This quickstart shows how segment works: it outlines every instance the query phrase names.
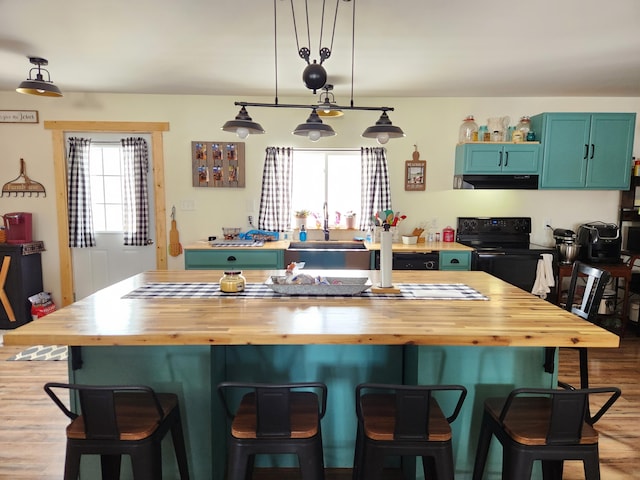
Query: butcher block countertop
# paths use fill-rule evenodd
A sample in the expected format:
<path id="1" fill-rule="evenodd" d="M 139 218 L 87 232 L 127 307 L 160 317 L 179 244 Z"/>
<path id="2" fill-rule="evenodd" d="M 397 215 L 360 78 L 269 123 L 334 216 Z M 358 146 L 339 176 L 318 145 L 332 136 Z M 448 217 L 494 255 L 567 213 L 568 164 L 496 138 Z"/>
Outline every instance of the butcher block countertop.
<path id="1" fill-rule="evenodd" d="M 237 295 L 208 298 L 160 298 L 126 299 L 121 297 L 150 282 L 218 282 L 224 272 L 218 271 L 153 271 L 136 275 L 4 335 L 5 345 L 55 344 L 80 346 L 101 345 L 143 345 L 344 344 L 486 346 L 560 346 L 615 347 L 620 343 L 617 336 L 486 273 L 478 271 L 393 271 L 393 284 L 465 284 L 486 296 L 488 300 L 405 299 L 372 297 L 278 297 L 244 298 Z M 327 276 L 368 276 L 374 285 L 379 284 L 379 271 L 321 271 Z M 271 275 L 282 275 L 283 271 L 253 271 L 243 273 L 249 283 L 262 283 Z"/>

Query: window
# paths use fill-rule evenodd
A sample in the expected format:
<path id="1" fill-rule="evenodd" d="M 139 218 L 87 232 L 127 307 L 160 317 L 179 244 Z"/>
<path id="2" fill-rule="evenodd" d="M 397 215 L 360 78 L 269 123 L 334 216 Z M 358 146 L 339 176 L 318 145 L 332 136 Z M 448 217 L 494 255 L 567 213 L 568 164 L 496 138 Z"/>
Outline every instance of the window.
<path id="1" fill-rule="evenodd" d="M 92 142 L 90 148 L 90 158 L 89 156 L 92 209 L 94 228 L 95 232 L 123 232 L 123 191 L 122 162 L 119 143 L 108 144 Z"/>
<path id="2" fill-rule="evenodd" d="M 292 214 L 291 225 L 295 225 L 294 215 L 296 211 L 306 210 L 311 212 L 307 224 L 310 228 L 323 228 L 323 208 L 326 201 L 328 208 L 329 226 L 334 228 L 339 227 L 345 227 L 347 212 L 359 213 L 361 205 L 361 155 L 359 151 L 337 153 L 329 151 L 295 151 L 293 157 L 292 176 L 293 180 L 292 193 Z"/>

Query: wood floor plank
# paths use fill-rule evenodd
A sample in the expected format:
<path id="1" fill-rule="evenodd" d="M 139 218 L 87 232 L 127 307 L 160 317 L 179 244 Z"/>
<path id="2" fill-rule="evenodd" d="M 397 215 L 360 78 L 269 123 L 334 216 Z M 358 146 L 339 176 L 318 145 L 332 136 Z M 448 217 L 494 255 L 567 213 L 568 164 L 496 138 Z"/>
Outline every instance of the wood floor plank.
<path id="1" fill-rule="evenodd" d="M 5 361 L 20 351 L 20 347 L 0 346 L 0 480 L 57 480 L 63 477 L 66 418 L 48 398 L 41 387 L 48 381 L 67 381 L 67 363 L 59 361 Z M 629 479 L 630 472 L 640 471 L 640 457 L 637 453 L 640 442 L 640 431 L 637 427 L 640 423 L 640 339 L 632 330 L 621 342 L 621 347 L 610 349 L 594 348 L 589 351 L 591 386 L 616 385 L 622 389 L 622 396 L 612 408 L 596 426 L 600 433 L 600 453 L 602 478 L 609 480 Z M 575 384 L 579 383 L 577 350 L 561 349 L 559 375 L 562 380 Z M 296 471 L 278 472 L 257 471 L 255 478 L 259 480 L 280 479 L 292 480 L 300 478 Z M 584 476 L 581 463 L 576 462 L 566 462 L 564 480 L 582 480 Z M 345 480 L 351 476 L 348 468 L 327 471 L 327 480 Z"/>

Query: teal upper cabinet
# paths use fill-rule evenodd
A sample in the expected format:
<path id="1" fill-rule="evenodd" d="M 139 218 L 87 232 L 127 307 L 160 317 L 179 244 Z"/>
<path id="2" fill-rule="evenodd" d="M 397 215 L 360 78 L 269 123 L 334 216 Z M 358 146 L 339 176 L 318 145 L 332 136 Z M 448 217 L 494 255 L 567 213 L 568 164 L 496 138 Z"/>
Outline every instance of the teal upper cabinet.
<path id="1" fill-rule="evenodd" d="M 472 174 L 539 174 L 539 159 L 540 145 L 536 143 L 520 143 L 516 144 L 494 143 L 467 143 L 456 145 L 455 170 L 455 175 Z"/>
<path id="2" fill-rule="evenodd" d="M 542 175 L 539 188 L 556 189 L 596 189 L 627 190 L 629 186 L 636 114 L 632 113 L 545 113 L 531 117 L 531 125 L 533 130 L 540 133 L 542 148 Z"/>

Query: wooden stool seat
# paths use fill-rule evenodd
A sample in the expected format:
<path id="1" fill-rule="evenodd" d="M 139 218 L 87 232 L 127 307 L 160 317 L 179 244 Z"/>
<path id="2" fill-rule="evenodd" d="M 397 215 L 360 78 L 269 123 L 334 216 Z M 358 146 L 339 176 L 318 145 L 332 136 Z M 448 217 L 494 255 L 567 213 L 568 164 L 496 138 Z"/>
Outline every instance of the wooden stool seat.
<path id="1" fill-rule="evenodd" d="M 394 440 L 394 434 L 396 427 L 396 413 L 395 396 L 386 394 L 368 394 L 362 396 L 362 409 L 364 421 L 364 432 L 367 437 L 379 441 L 390 441 Z M 428 435 L 426 441 L 436 441 L 443 442 L 451 439 L 451 428 L 438 404 L 432 397 L 430 400 L 430 411 Z"/>
<path id="2" fill-rule="evenodd" d="M 319 417 L 319 405 L 317 395 L 309 392 L 292 392 L 290 399 L 290 438 L 308 438 L 312 437 L 318 433 Z M 254 393 L 249 393 L 243 397 L 233 420 L 231 428 L 231 434 L 237 438 L 257 438 L 257 420 L 256 397 Z"/>
<path id="3" fill-rule="evenodd" d="M 135 393 L 115 393 L 115 412 L 118 419 L 119 439 L 123 441 L 133 441 L 142 440 L 152 435 L 159 427 L 158 415 L 151 397 L 145 394 Z M 87 439 L 84 416 L 80 415 L 67 426 L 67 438 L 78 439 Z M 165 416 L 169 415 L 172 410 L 178 406 L 178 396 L 170 393 L 156 393 Z"/>
<path id="4" fill-rule="evenodd" d="M 551 421 L 552 404 L 550 398 L 536 397 L 523 397 L 514 399 L 503 423 L 506 433 L 517 442 L 524 445 L 546 445 Z M 490 398 L 485 401 L 486 411 L 498 422 L 505 403 L 505 398 Z M 578 444 L 594 444 L 598 442 L 598 432 L 588 423 L 584 422 L 581 435 Z"/>

